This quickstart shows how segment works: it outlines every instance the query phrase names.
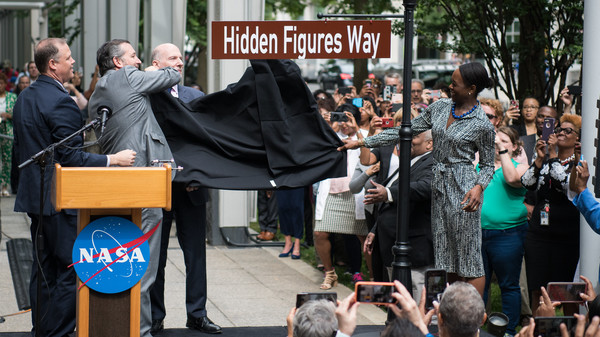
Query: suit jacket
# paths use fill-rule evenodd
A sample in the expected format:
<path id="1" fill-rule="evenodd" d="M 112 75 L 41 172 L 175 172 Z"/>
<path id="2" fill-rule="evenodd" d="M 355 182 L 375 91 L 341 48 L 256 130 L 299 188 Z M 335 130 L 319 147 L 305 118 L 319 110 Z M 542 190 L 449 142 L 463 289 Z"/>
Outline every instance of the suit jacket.
<path id="1" fill-rule="evenodd" d="M 190 184 L 189 180 L 184 182 L 173 183 L 173 193 L 177 190 L 188 198 L 193 205 L 198 206 L 205 204 L 209 198 L 208 191 L 206 188 L 202 187 L 196 190 L 188 192 L 184 189 Z M 188 103 L 197 98 L 205 96 L 204 92 L 188 87 L 177 84 L 178 95 L 178 99 L 184 103 Z M 178 214 L 179 220 L 184 221 L 190 221 L 194 224 L 202 219 L 184 219 L 186 216 L 182 214 Z M 174 153 L 175 161 L 181 162 L 177 157 L 179 156 Z M 189 169 L 189 167 L 183 167 L 182 173 Z M 167 92 L 170 96 L 170 89 L 166 89 Z M 160 100 L 160 97 L 156 98 Z"/>
<path id="2" fill-rule="evenodd" d="M 431 186 L 433 161 L 432 154 L 428 153 L 422 157 L 410 167 L 410 203 L 409 208 L 410 212 L 409 219 L 409 238 L 412 248 L 410 255 L 411 262 L 414 267 L 419 267 L 433 264 L 434 260 L 431 224 Z M 393 257 L 390 252 L 395 240 L 396 215 L 398 196 L 398 179 L 390 186 L 390 190 L 395 199 L 390 203 L 385 203 L 381 205 L 377 219 L 376 226 L 376 238 L 381 248 L 383 264 L 390 267 Z"/>
<path id="3" fill-rule="evenodd" d="M 195 99 L 206 95 L 201 91 L 186 86 L 178 85 L 180 84 L 177 85 L 178 91 L 178 97 L 182 102 L 187 103 L 188 103 Z"/>
<path id="4" fill-rule="evenodd" d="M 100 138 L 99 129 L 95 130 L 103 153 L 115 153 L 122 150 L 131 149 L 137 153 L 134 165 L 138 167 L 151 166 L 151 160 L 171 160 L 173 156 L 165 138 L 153 114 L 150 104 L 149 94 L 158 93 L 178 83 L 181 77 L 178 71 L 170 67 L 148 72 L 141 71 L 130 65 L 118 70 L 110 70 L 98 80 L 94 92 L 89 101 L 89 108 L 92 113 L 98 110 L 100 106 L 107 105 L 112 107 L 112 116 L 107 120 L 104 134 Z"/>
<path id="5" fill-rule="evenodd" d="M 61 140 L 72 134 L 83 126 L 83 122 L 80 110 L 61 84 L 50 77 L 41 74 L 37 81 L 19 95 L 13 111 L 15 158 L 19 164 L 25 161 L 51 144 Z M 87 153 L 79 149 L 83 144 L 83 136 L 79 135 L 66 144 L 71 148 L 62 147 L 55 149 L 53 158 L 49 160 L 46 168 L 44 184 L 45 194 L 45 200 L 43 215 L 57 214 L 50 202 L 51 183 L 54 170 L 54 163 L 59 163 L 64 166 L 107 166 L 107 156 Z M 20 170 L 20 180 L 14 210 L 18 212 L 39 213 L 40 169 L 37 164 L 32 164 Z M 68 214 L 76 214 L 76 210 L 69 210 Z"/>

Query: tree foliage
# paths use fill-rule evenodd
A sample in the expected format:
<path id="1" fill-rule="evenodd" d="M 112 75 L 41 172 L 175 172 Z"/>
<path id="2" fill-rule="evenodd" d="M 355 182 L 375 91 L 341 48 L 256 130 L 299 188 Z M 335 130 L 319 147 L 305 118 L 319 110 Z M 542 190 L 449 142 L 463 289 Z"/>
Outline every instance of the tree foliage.
<path id="1" fill-rule="evenodd" d="M 50 2 L 45 6 L 48 11 L 48 37 L 61 37 L 67 40 L 68 44 L 72 44 L 75 39 L 81 32 L 80 18 L 77 18 L 72 26 L 67 26 L 65 22 L 65 18 L 73 14 L 79 7 L 81 0 L 55 0 Z"/>
<path id="2" fill-rule="evenodd" d="M 329 14 L 370 14 L 395 13 L 400 10 L 396 7 L 395 7 L 392 1 L 386 0 L 312 0 L 315 4 L 325 9 L 324 11 Z M 353 82 L 355 87 L 359 90 L 362 85 L 363 80 L 367 78 L 368 72 L 367 59 L 354 59 L 354 69 Z"/>
<path id="3" fill-rule="evenodd" d="M 537 97 L 543 104 L 555 102 L 554 89 L 556 84 L 564 86 L 568 69 L 582 54 L 583 0 L 419 0 L 415 18 L 417 27 L 416 33 L 427 46 L 443 51 L 450 51 L 462 54 L 473 54 L 484 59 L 492 77 L 497 84 L 496 90 L 502 91 L 510 98 L 532 96 Z M 507 32 L 517 18 L 520 25 L 520 38 L 516 41 L 507 40 Z M 401 32 L 401 27 L 397 25 L 393 31 Z"/>

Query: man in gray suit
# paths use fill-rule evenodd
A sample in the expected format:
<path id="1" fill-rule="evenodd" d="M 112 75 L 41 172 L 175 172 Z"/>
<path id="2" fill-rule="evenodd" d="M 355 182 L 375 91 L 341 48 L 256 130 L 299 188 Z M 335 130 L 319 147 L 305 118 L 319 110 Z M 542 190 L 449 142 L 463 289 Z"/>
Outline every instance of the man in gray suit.
<path id="1" fill-rule="evenodd" d="M 90 111 L 97 111 L 100 106 L 107 105 L 112 106 L 112 116 L 106 123 L 106 128 L 103 135 L 97 134 L 102 153 L 113 153 L 114 149 L 132 149 L 138 153 L 134 166 L 151 166 L 152 160 L 171 160 L 173 157 L 166 140 L 153 114 L 150 103 L 149 94 L 156 93 L 167 89 L 180 82 L 181 76 L 178 71 L 170 67 L 160 69 L 151 66 L 144 71 L 138 69 L 141 63 L 130 43 L 125 40 L 116 39 L 104 43 L 97 52 L 97 61 L 101 76 L 89 101 Z M 149 238 L 150 258 L 148 268 L 141 281 L 141 336 L 150 336 L 151 317 L 150 289 L 154 282 L 159 262 L 162 210 L 157 208 L 147 208 L 142 210 L 142 229 L 145 233 L 155 229 L 154 234 Z"/>
<path id="2" fill-rule="evenodd" d="M 151 290 L 152 316 L 152 326 L 151 333 L 155 334 L 164 329 L 163 321 L 166 315 L 164 299 L 165 271 L 170 232 L 173 219 L 175 216 L 178 241 L 183 252 L 186 269 L 186 295 L 187 327 L 207 333 L 221 333 L 221 327 L 213 323 L 207 316 L 206 305 L 207 297 L 206 256 L 206 203 L 208 199 L 208 194 L 206 188 L 200 187 L 197 181 L 186 181 L 184 182 L 173 182 L 172 189 L 172 211 L 163 211 L 163 218 L 161 241 L 161 250 L 158 271 L 155 282 Z M 183 59 L 179 48 L 173 44 L 167 43 L 157 46 L 152 53 L 152 65 L 159 68 L 172 67 L 182 73 L 183 68 Z M 205 95 L 201 91 L 177 84 L 167 90 L 169 94 L 186 103 Z M 154 95 L 152 100 L 161 99 L 160 95 Z M 183 167 L 184 172 L 189 167 Z"/>

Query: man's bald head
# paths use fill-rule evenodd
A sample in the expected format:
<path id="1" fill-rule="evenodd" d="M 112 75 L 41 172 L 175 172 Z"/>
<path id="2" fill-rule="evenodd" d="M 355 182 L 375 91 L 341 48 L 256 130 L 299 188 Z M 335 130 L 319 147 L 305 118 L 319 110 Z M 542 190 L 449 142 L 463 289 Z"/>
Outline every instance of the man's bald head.
<path id="1" fill-rule="evenodd" d="M 176 45 L 169 43 L 165 43 L 155 47 L 151 55 L 152 65 L 161 68 L 168 67 L 172 67 L 177 70 L 181 73 L 183 70 L 183 60 L 182 55 L 179 49 Z"/>

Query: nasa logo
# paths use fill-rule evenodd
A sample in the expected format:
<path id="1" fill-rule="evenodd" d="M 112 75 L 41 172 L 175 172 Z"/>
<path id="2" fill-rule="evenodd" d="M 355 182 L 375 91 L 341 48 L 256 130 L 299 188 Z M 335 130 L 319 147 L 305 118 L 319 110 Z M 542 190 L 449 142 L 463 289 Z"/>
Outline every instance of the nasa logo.
<path id="1" fill-rule="evenodd" d="M 73 265 L 77 274 L 85 285 L 98 292 L 111 294 L 121 292 L 131 288 L 142 278 L 148 266 L 150 254 L 146 235 L 135 224 L 128 220 L 120 217 L 109 216 L 98 219 L 87 225 L 80 233 L 75 242 L 72 253 Z"/>

